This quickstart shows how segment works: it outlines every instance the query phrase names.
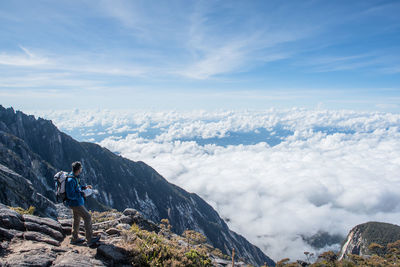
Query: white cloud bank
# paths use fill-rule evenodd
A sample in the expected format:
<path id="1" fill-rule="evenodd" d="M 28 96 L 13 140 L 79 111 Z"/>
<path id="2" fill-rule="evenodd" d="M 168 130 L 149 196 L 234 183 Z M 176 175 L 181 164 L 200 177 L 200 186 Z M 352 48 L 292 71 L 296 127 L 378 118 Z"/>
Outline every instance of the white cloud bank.
<path id="1" fill-rule="evenodd" d="M 303 258 L 303 251 L 313 251 L 299 235 L 312 235 L 320 230 L 335 234 L 346 235 L 349 230 L 357 224 L 372 220 L 396 223 L 400 221 L 400 137 L 400 114 L 345 111 L 309 110 L 294 108 L 289 110 L 243 111 L 222 111 L 216 112 L 194 111 L 185 113 L 171 112 L 118 112 L 102 111 L 46 112 L 43 117 L 52 119 L 57 126 L 68 131 L 90 129 L 95 136 L 97 128 L 105 129 L 112 135 L 122 131 L 136 130 L 124 137 L 106 137 L 100 144 L 133 160 L 142 160 L 154 168 L 167 179 L 189 191 L 197 193 L 215 208 L 223 218 L 229 219 L 229 226 L 255 244 L 276 261 L 286 256 L 295 259 Z M 181 141 L 176 139 L 200 137 L 220 137 L 232 132 L 253 132 L 260 127 L 273 130 L 277 124 L 294 132 L 277 145 L 271 146 L 264 141 L 253 145 L 235 145 L 221 146 L 210 144 L 202 146 L 194 141 Z M 152 126 L 162 131 L 155 138 L 145 139 L 139 134 Z M 330 133 L 315 131 L 316 127 L 330 128 Z"/>

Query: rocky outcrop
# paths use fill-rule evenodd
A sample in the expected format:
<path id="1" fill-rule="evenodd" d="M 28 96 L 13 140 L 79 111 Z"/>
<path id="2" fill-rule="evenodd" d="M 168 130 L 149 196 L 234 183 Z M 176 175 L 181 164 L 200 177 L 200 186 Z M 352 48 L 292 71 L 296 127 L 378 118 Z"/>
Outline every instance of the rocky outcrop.
<path id="1" fill-rule="evenodd" d="M 396 242 L 394 241 L 400 240 L 400 226 L 392 224 L 380 222 L 368 222 L 356 226 L 350 231 L 341 249 L 339 259 L 340 260 L 344 258 L 349 254 L 353 254 L 362 256 L 373 254 L 369 250 L 369 245 L 372 243 L 376 243 L 384 247 L 389 243 Z"/>
<path id="2" fill-rule="evenodd" d="M 134 254 L 130 250 L 126 235 L 131 232 L 130 239 L 139 239 L 141 234 L 136 234 L 129 230 L 133 224 L 146 233 L 158 231 L 158 241 L 166 235 L 166 240 L 176 238 L 177 235 L 154 223 L 145 219 L 141 213 L 133 209 L 126 209 L 123 213 L 117 212 L 111 212 L 107 214 L 107 220 L 93 223 L 93 227 L 102 238 L 95 247 L 88 247 L 84 245 L 71 245 L 68 228 L 72 223 L 71 212 L 65 214 L 60 205 L 56 205 L 62 216 L 57 220 L 29 215 L 21 215 L 5 206 L 0 204 L 0 266 L 69 266 L 73 267 L 88 266 L 143 266 L 141 262 L 135 262 Z M 209 253 L 213 266 L 229 266 L 232 262 Z M 190 244 L 181 240 L 183 250 L 190 251 L 198 246 Z M 235 266 L 248 266 L 245 262 L 235 262 Z"/>
<path id="3" fill-rule="evenodd" d="M 10 196 L 0 193 L 0 201 L 8 205 L 21 206 L 25 208 L 29 205 L 36 205 L 38 214 L 54 217 L 52 213 L 52 204 L 47 204 L 46 200 L 55 201 L 53 190 L 54 186 L 53 175 L 59 170 L 69 170 L 71 162 L 80 160 L 83 164 L 82 180 L 89 184 L 93 184 L 100 193 L 96 198 L 90 198 L 88 204 L 91 210 L 106 210 L 112 208 L 122 211 L 126 208 L 132 207 L 139 211 L 148 221 L 159 221 L 165 217 L 170 221 L 173 233 L 180 234 L 189 228 L 205 235 L 210 245 L 218 248 L 224 253 L 230 255 L 234 247 L 237 256 L 245 259 L 255 265 L 261 265 L 265 262 L 271 265 L 275 263 L 257 247 L 248 242 L 244 237 L 230 230 L 225 222 L 211 206 L 196 194 L 188 192 L 164 179 L 157 171 L 141 161 L 132 161 L 122 157 L 96 144 L 87 142 L 79 142 L 57 129 L 51 121 L 27 115 L 19 111 L 15 111 L 11 108 L 5 108 L 0 105 L 0 163 L 8 169 L 5 177 L 0 176 L 0 187 L 6 188 L 8 184 L 16 183 L 12 179 L 19 181 L 15 185 Z M 26 194 L 19 194 L 19 189 L 24 187 L 21 183 L 25 183 L 29 189 Z M 40 201 L 37 205 L 32 202 L 36 197 Z M 9 174 L 9 170 L 14 172 L 20 176 Z M 122 224 L 129 224 L 128 220 Z"/>

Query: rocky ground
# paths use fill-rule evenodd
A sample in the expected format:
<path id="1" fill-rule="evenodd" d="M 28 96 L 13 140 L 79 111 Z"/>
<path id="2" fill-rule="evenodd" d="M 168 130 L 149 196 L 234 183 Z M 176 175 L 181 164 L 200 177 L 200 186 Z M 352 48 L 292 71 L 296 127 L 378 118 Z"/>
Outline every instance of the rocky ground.
<path id="1" fill-rule="evenodd" d="M 134 209 L 127 209 L 122 212 L 113 211 L 100 213 L 96 212 L 92 213 L 92 217 L 94 234 L 101 235 L 100 242 L 93 247 L 89 247 L 84 243 L 77 245 L 70 245 L 72 222 L 70 210 L 62 205 L 57 205 L 59 215 L 58 220 L 26 214 L 21 214 L 0 203 L 0 266 L 134 266 L 153 266 L 157 263 L 161 263 L 165 266 L 231 266 L 231 261 L 218 250 L 205 243 L 200 234 L 193 231 L 185 232 L 185 236 L 176 235 L 169 230 L 168 220 L 158 225 L 143 218 L 141 214 Z M 236 262 L 234 266 L 248 266 L 242 262 Z M 81 235 L 84 236 L 83 227 L 83 222 L 81 222 Z"/>

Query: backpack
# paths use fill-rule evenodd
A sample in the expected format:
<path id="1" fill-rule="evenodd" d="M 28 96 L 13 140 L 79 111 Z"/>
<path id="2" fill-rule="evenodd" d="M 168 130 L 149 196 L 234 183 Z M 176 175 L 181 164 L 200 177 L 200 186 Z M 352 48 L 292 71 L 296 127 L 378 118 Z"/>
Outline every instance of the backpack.
<path id="1" fill-rule="evenodd" d="M 57 202 L 63 202 L 67 200 L 67 197 L 65 187 L 68 176 L 69 178 L 69 173 L 64 171 L 58 171 L 60 172 L 56 173 L 54 177 L 55 183 L 56 198 Z"/>

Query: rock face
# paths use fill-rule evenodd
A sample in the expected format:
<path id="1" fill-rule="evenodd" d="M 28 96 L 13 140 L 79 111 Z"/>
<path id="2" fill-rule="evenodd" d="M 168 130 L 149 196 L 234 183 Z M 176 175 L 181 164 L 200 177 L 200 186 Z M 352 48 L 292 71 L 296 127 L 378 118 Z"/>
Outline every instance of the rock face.
<path id="1" fill-rule="evenodd" d="M 152 168 L 141 161 L 132 161 L 117 155 L 106 149 L 96 144 L 87 142 L 79 142 L 57 129 L 51 121 L 25 114 L 19 111 L 15 111 L 11 108 L 5 108 L 0 106 L 0 202 L 10 205 L 26 207 L 31 204 L 37 207 L 37 213 L 55 218 L 53 201 L 55 201 L 53 176 L 59 170 L 69 171 L 71 162 L 78 160 L 83 163 L 82 180 L 98 189 L 100 194 L 88 201 L 89 208 L 93 210 L 105 210 L 111 208 L 121 211 L 128 207 L 132 207 L 140 212 L 147 220 L 156 221 L 166 218 L 170 221 L 173 232 L 180 234 L 187 229 L 191 229 L 201 233 L 206 236 L 209 243 L 229 256 L 234 247 L 236 255 L 255 265 L 261 265 L 265 262 L 271 266 L 275 263 L 257 247 L 248 242 L 244 237 L 230 230 L 225 222 L 212 207 L 196 194 L 187 192 L 181 188 L 170 183 Z M 129 224 L 129 218 L 125 221 L 121 224 Z M 26 188 L 26 193 L 19 193 Z"/>
<path id="2" fill-rule="evenodd" d="M 376 243 L 380 245 L 385 246 L 389 243 L 395 242 L 400 239 L 400 226 L 392 224 L 380 222 L 368 222 L 356 226 L 350 231 L 341 249 L 339 260 L 343 259 L 349 254 L 354 254 L 362 256 L 365 255 L 370 255 L 371 253 L 368 248 L 371 243 Z"/>
<path id="3" fill-rule="evenodd" d="M 39 193 L 35 189 L 32 184 L 29 180 L 16 173 L 0 163 L 0 203 L 5 203 L 12 206 L 19 206 L 26 209 L 30 206 L 36 207 L 38 214 L 56 217 L 57 213 L 53 202 Z M 1 143 L 0 148 L 1 150 Z"/>

